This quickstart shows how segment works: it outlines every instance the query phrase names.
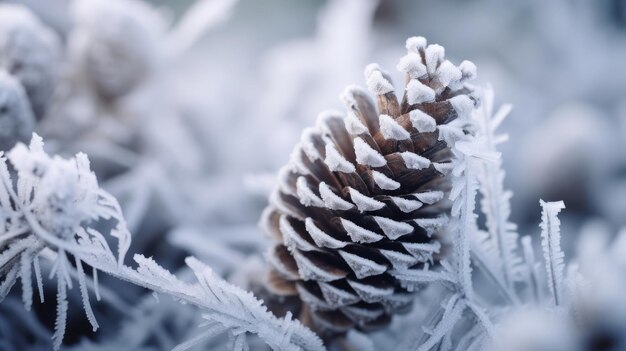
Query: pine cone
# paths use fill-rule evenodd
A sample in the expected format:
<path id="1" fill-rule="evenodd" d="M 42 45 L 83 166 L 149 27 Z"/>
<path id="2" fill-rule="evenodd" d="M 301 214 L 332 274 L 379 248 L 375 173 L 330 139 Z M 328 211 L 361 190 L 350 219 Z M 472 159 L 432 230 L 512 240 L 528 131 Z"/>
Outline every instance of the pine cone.
<path id="1" fill-rule="evenodd" d="M 373 63 L 365 69 L 368 89 L 376 95 L 377 109 L 367 93 L 357 87 L 349 86 L 341 96 L 348 110 L 345 118 L 335 111 L 320 114 L 316 127 L 306 129 L 292 155 L 291 163 L 281 170 L 279 183 L 261 220 L 261 225 L 278 242 L 267 255 L 271 266 L 267 287 L 273 294 L 285 296 L 299 295 L 307 315 L 300 318 L 310 319 L 314 328 L 325 334 L 342 333 L 352 328 L 368 331 L 384 327 L 390 322 L 392 314 L 408 310 L 413 300 L 414 286 L 403 280 L 402 272 L 409 268 L 424 268 L 436 261 L 441 247 L 439 233 L 450 207 L 444 196 L 450 187 L 445 175 L 450 169 L 451 152 L 446 138 L 440 137 L 439 126 L 470 113 L 477 101 L 472 94 L 473 88 L 464 82 L 475 77 L 475 65 L 465 60 L 458 68 L 444 58 L 444 48 L 438 45 L 427 45 L 425 38 L 415 37 L 407 40 L 408 54 L 399 61 L 398 69 L 406 74 L 406 85 L 401 103 L 396 97 L 389 75 Z"/>
<path id="2" fill-rule="evenodd" d="M 61 48 L 60 40 L 57 34 L 43 23 L 25 6 L 20 4 L 0 3 L 0 69 L 4 69 L 17 79 L 25 90 L 35 117 L 39 120 L 43 117 L 54 90 L 56 82 L 60 60 Z"/>

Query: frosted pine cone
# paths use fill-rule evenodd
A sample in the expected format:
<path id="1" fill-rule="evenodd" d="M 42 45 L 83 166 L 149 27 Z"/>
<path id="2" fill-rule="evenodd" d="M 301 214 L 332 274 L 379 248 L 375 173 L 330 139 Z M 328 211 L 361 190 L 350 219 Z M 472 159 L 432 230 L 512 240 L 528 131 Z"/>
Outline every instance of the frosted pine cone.
<path id="1" fill-rule="evenodd" d="M 0 4 L 0 69 L 4 69 L 17 79 L 24 88 L 36 118 L 41 119 L 45 113 L 46 108 L 51 97 L 56 83 L 61 49 L 60 41 L 56 33 L 40 21 L 27 7 L 17 4 Z"/>
<path id="2" fill-rule="evenodd" d="M 306 129 L 292 155 L 292 162 L 282 169 L 279 183 L 261 220 L 262 227 L 279 242 L 269 251 L 268 259 L 272 266 L 267 284 L 268 290 L 277 295 L 290 296 L 298 295 L 304 304 L 302 317 L 324 333 L 341 333 L 355 327 L 367 331 L 383 327 L 389 323 L 392 314 L 408 310 L 413 299 L 412 292 L 420 287 L 411 276 L 411 272 L 428 272 L 441 248 L 439 232 L 446 220 L 449 207 L 444 196 L 449 187 L 445 174 L 450 170 L 451 154 L 440 127 L 460 117 L 467 117 L 477 102 L 467 81 L 475 77 L 475 66 L 467 60 L 457 67 L 444 58 L 444 48 L 438 45 L 426 45 L 426 40 L 420 37 L 407 40 L 408 54 L 401 59 L 397 67 L 406 74 L 406 85 L 401 102 L 397 99 L 389 75 L 374 64 L 367 66 L 365 73 L 369 90 L 376 95 L 378 109 L 367 93 L 356 87 L 348 87 L 341 96 L 348 109 L 346 117 L 336 112 L 322 113 L 316 127 Z"/>

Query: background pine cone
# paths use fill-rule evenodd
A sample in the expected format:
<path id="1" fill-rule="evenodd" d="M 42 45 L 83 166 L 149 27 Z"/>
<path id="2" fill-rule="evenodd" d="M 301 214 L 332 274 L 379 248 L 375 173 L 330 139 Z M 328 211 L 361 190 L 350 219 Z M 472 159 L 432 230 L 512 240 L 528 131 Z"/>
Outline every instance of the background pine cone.
<path id="1" fill-rule="evenodd" d="M 278 242 L 267 254 L 271 267 L 266 287 L 274 294 L 284 296 L 298 295 L 304 304 L 301 318 L 323 333 L 331 334 L 344 332 L 355 327 L 366 332 L 388 325 L 392 314 L 408 310 L 413 299 L 412 292 L 416 287 L 404 281 L 400 273 L 407 268 L 426 267 L 434 261 L 441 248 L 438 233 L 448 210 L 445 194 L 449 187 L 445 175 L 450 169 L 451 153 L 445 138 L 440 138 L 439 126 L 471 112 L 476 102 L 466 81 L 475 77 L 475 66 L 466 60 L 457 67 L 444 58 L 444 48 L 438 45 L 426 45 L 425 38 L 415 37 L 407 40 L 408 53 L 396 67 L 407 75 L 401 103 L 396 97 L 389 75 L 373 63 L 364 70 L 368 88 L 376 96 L 377 108 L 368 94 L 357 87 L 349 86 L 341 96 L 348 109 L 346 117 L 336 112 L 321 113 L 315 128 L 306 129 L 294 150 L 290 164 L 281 170 L 279 183 L 261 220 L 262 227 Z"/>

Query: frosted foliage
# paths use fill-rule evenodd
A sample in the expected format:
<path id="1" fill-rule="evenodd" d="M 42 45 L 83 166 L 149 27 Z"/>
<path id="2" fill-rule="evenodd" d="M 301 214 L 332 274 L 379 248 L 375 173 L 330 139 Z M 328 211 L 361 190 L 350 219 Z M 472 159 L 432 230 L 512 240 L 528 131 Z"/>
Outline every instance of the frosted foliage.
<path id="1" fill-rule="evenodd" d="M 555 305 L 559 305 L 563 302 L 564 286 L 564 254 L 561 249 L 560 244 L 561 239 L 560 234 L 560 222 L 557 215 L 565 206 L 563 202 L 547 202 L 541 201 L 542 211 L 542 221 L 541 225 L 542 233 L 542 244 L 547 276 L 549 290 L 552 300 Z"/>
<path id="2" fill-rule="evenodd" d="M 54 350 L 61 347 L 66 329 L 69 304 L 67 291 L 73 288 L 75 278 L 83 301 L 83 307 L 88 320 L 94 330 L 100 327 L 90 303 L 90 292 L 95 288 L 96 297 L 100 297 L 95 272 L 88 285 L 84 265 L 90 266 L 94 272 L 99 270 L 119 279 L 173 297 L 177 300 L 195 305 L 205 312 L 203 318 L 220 325 L 223 333 L 231 329 L 239 335 L 243 331 L 257 335 L 273 348 L 279 350 L 323 350 L 322 342 L 313 333 L 291 318 L 278 319 L 248 292 L 227 283 L 193 257 L 185 260 L 196 276 L 197 284 L 184 282 L 149 258 L 137 254 L 134 258 L 139 267 L 135 270 L 125 265 L 124 259 L 131 242 L 124 217 L 116 200 L 99 187 L 86 155 L 80 154 L 71 159 L 64 159 L 57 156 L 51 157 L 44 151 L 42 139 L 34 134 L 29 147 L 19 144 L 8 153 L 8 159 L 18 175 L 14 186 L 4 157 L 0 159 L 0 215 L 5 221 L 0 232 L 0 241 L 3 245 L 0 254 L 0 271 L 4 280 L 0 286 L 1 298 L 5 297 L 18 277 L 22 280 L 24 305 L 29 309 L 33 300 L 32 273 L 34 267 L 39 295 L 42 291 L 39 255 L 51 263 L 51 274 L 57 281 L 57 315 L 53 340 Z M 108 232 L 101 233 L 96 225 L 99 220 L 112 221 L 113 225 Z M 117 254 L 111 250 L 106 236 L 117 238 Z M 239 339 L 236 344 L 243 348 L 247 341 Z M 74 257 L 75 267 L 69 263 L 69 255 Z"/>
<path id="3" fill-rule="evenodd" d="M 624 80 L 617 73 L 626 55 L 622 44 L 626 22 L 618 2 L 534 2 L 513 4 L 479 1 L 463 3 L 362 0 L 331 0 L 294 5 L 223 0 L 196 0 L 187 3 L 134 0 L 47 1 L 0 3 L 0 350 L 331 350 L 514 351 L 623 349 L 626 344 L 626 231 L 610 232 L 624 225 L 624 130 Z M 434 33 L 430 42 L 419 36 L 406 39 L 405 49 L 388 39 L 415 29 Z M 476 86 L 490 81 L 517 107 L 498 105 L 492 88 Z M 276 187 L 269 204 L 257 229 L 256 223 L 267 196 Z M 323 112 L 317 125 L 310 129 L 319 110 L 328 108 L 342 110 Z M 516 26 L 502 25 L 514 17 Z"/>

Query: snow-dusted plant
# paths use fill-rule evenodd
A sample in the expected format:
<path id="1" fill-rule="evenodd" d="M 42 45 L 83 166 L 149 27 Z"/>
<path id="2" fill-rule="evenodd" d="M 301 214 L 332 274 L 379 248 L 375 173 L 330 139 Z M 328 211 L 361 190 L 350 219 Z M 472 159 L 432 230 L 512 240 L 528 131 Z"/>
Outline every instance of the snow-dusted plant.
<path id="1" fill-rule="evenodd" d="M 389 74 L 376 65 L 366 66 L 366 80 L 374 101 L 363 90 L 351 85 L 341 96 L 348 110 L 345 119 L 337 112 L 322 113 L 316 128 L 306 129 L 262 219 L 277 243 L 268 257 L 274 268 L 269 274 L 268 292 L 253 283 L 268 278 L 257 260 L 251 273 L 240 267 L 234 276 L 267 300 L 280 319 L 250 292 L 225 281 L 222 273 L 238 265 L 246 253 L 232 251 L 228 245 L 253 240 L 248 233 L 217 243 L 193 227 L 200 213 L 174 192 L 196 192 L 199 182 L 176 188 L 158 162 L 107 143 L 92 148 L 132 169 L 107 185 L 133 195 L 125 218 L 116 198 L 101 188 L 85 153 L 68 159 L 46 154 L 41 137 L 33 136 L 29 147 L 15 142 L 29 138 L 38 109 L 43 109 L 53 86 L 56 37 L 23 8 L 0 5 L 0 65 L 10 73 L 0 72 L 0 148 L 8 152 L 0 155 L 0 290 L 1 312 L 16 310 L 15 284 L 20 283 L 22 304 L 30 311 L 36 294 L 44 304 L 48 279 L 56 285 L 56 316 L 54 333 L 48 332 L 26 314 L 20 314 L 12 328 L 22 331 L 29 328 L 39 342 L 52 336 L 52 348 L 60 349 L 67 328 L 72 289 L 78 290 L 86 317 L 94 331 L 100 327 L 90 296 L 121 309 L 116 296 L 98 278 L 102 273 L 153 292 L 131 307 L 136 314 L 158 307 L 161 294 L 175 298 L 160 309 L 161 318 L 130 318 L 123 333 L 138 332 L 137 339 L 150 339 L 149 322 L 158 324 L 170 316 L 202 320 L 198 334 L 172 348 L 178 351 L 209 344 L 222 336 L 233 350 L 247 350 L 261 343 L 275 350 L 388 349 L 411 350 L 595 350 L 608 347 L 624 348 L 623 334 L 626 312 L 620 305 L 626 282 L 624 271 L 624 233 L 607 249 L 607 241 L 591 234 L 582 241 L 578 265 L 565 266 L 558 215 L 565 203 L 541 201 L 541 250 L 536 252 L 530 236 L 519 237 L 516 225 L 510 221 L 512 193 L 506 189 L 498 145 L 508 138 L 496 131 L 511 109 L 508 104 L 493 112 L 493 91 L 468 84 L 476 75 L 475 66 L 467 60 L 456 66 L 444 58 L 444 48 L 418 37 L 407 40 L 408 53 L 397 64 L 405 83 L 397 97 Z M 60 110 L 93 115 L 97 121 L 93 136 L 114 125 L 108 133 L 131 145 L 136 131 L 160 147 L 155 154 L 170 152 L 168 161 L 177 160 L 175 172 L 196 174 L 203 156 L 180 134 L 174 106 L 142 101 L 116 109 L 119 102 L 166 76 L 163 68 L 188 49 L 206 29 L 225 19 L 235 0 L 200 0 L 169 32 L 165 18 L 153 8 L 135 0 L 92 0 L 73 2 L 74 26 L 69 34 L 69 79 L 69 96 L 80 99 L 79 108 L 60 98 Z M 338 32 L 321 27 L 316 41 L 277 54 L 268 65 L 269 76 L 306 70 L 307 76 L 271 85 L 261 103 L 261 116 L 272 110 L 277 125 L 285 126 L 294 111 L 306 110 L 337 81 L 336 68 L 348 75 L 364 54 L 376 2 L 332 2 L 323 20 L 339 24 L 358 11 L 360 30 Z M 184 272 L 175 272 L 141 254 L 134 255 L 132 267 L 125 260 L 131 244 L 131 231 L 139 230 L 151 203 L 151 192 L 175 214 L 178 227 L 169 234 L 171 243 L 225 262 L 212 269 L 194 257 L 186 257 Z M 141 131 L 111 122 L 132 115 L 154 116 L 157 123 L 133 125 Z M 322 82 L 308 103 L 298 93 L 311 77 Z M 313 63 L 311 53 L 326 52 L 328 45 L 338 54 Z M 153 331 L 163 349 L 169 344 L 160 326 Z M 188 304 L 193 316 L 172 309 L 177 302 Z M 154 84 L 148 97 L 163 97 L 162 85 Z M 123 334 L 101 348 L 123 346 Z M 243 124 L 246 137 L 258 124 Z M 234 137 L 231 150 L 246 146 Z M 0 318 L 0 333 L 7 334 L 7 323 Z M 51 124 L 65 131 L 68 125 L 51 120 Z M 179 151 L 184 149 L 188 168 L 184 167 Z M 83 90 L 97 99 L 81 99 Z M 340 55 L 351 44 L 351 57 Z M 375 328 L 384 332 L 367 334 Z"/>
<path id="2" fill-rule="evenodd" d="M 275 350 L 323 350 L 321 340 L 289 315 L 279 320 L 250 294 L 224 281 L 199 261 L 191 257 L 186 259 L 198 282 L 190 284 L 180 280 L 151 259 L 138 254 L 134 256 L 137 270 L 125 265 L 124 261 L 131 239 L 117 201 L 98 186 L 95 175 L 90 171 L 87 156 L 81 153 L 70 159 L 48 156 L 43 149 L 42 139 L 35 134 L 29 147 L 19 144 L 4 157 L 0 158 L 0 216 L 2 223 L 0 230 L 0 272 L 3 278 L 0 287 L 0 297 L 5 298 L 17 280 L 21 281 L 23 303 L 28 310 L 33 304 L 33 275 L 40 301 L 44 302 L 43 278 L 40 259 L 51 261 L 50 278 L 57 281 L 57 315 L 53 337 L 55 349 L 60 349 L 65 331 L 68 307 L 67 292 L 77 282 L 82 297 L 85 314 L 95 331 L 99 326 L 89 301 L 90 290 L 99 298 L 98 271 L 200 307 L 206 320 L 202 333 L 192 340 L 179 345 L 175 350 L 185 350 L 206 338 L 228 332 L 234 339 L 235 349 L 247 349 L 246 333 L 256 334 Z M 109 238 L 117 238 L 117 251 L 113 251 L 109 244 Z M 86 272 L 86 267 L 91 269 L 91 278 Z"/>

